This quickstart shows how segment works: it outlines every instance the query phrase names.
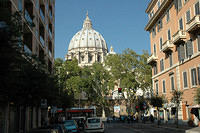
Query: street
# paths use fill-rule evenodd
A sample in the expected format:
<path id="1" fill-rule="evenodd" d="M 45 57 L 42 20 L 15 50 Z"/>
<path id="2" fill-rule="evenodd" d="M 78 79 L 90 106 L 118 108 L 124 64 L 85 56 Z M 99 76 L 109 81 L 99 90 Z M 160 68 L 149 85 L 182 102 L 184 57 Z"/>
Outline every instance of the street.
<path id="1" fill-rule="evenodd" d="M 160 132 L 165 133 L 185 133 L 185 130 L 184 129 L 180 129 L 179 127 L 179 129 L 167 127 L 167 128 L 162 127 L 158 127 L 158 126 L 154 124 L 150 124 L 134 123 L 129 123 L 131 124 L 125 123 L 106 123 L 105 126 L 105 133 L 162 133 Z"/>

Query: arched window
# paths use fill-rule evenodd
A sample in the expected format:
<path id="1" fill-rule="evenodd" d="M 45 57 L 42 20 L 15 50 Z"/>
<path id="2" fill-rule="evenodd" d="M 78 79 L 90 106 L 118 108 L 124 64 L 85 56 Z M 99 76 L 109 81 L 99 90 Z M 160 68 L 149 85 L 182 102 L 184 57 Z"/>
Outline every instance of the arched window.
<path id="1" fill-rule="evenodd" d="M 101 57 L 102 56 L 98 55 L 97 60 L 99 62 L 101 62 Z"/>
<path id="2" fill-rule="evenodd" d="M 93 55 L 89 54 L 89 63 L 91 63 L 93 58 Z"/>

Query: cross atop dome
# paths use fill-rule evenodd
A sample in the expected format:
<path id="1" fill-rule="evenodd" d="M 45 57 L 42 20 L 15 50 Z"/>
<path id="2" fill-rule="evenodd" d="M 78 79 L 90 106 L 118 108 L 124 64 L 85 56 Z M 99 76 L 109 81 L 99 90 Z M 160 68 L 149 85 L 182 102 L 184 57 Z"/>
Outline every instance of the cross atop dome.
<path id="1" fill-rule="evenodd" d="M 83 25 L 83 29 L 92 29 L 92 23 L 88 15 L 88 10 L 86 14 L 86 19 L 84 21 Z"/>

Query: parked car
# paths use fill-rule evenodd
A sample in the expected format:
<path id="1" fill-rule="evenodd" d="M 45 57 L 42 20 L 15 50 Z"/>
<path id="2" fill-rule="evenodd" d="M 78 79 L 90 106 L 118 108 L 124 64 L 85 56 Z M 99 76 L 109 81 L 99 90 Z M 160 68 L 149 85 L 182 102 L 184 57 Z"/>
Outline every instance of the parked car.
<path id="1" fill-rule="evenodd" d="M 75 120 L 68 120 L 64 121 L 64 126 L 67 131 L 67 132 L 72 133 L 79 133 L 79 129 L 77 124 Z"/>
<path id="2" fill-rule="evenodd" d="M 97 117 L 93 117 L 91 118 L 87 118 L 86 123 L 85 121 L 85 125 L 84 132 L 88 133 L 87 132 L 89 133 L 92 132 L 103 132 L 104 133 L 104 123 L 103 123 L 101 118 Z"/>
<path id="3" fill-rule="evenodd" d="M 58 131 L 58 133 L 67 133 L 67 131 L 63 124 L 54 124 L 56 125 L 52 125 L 52 129 L 57 129 Z"/>

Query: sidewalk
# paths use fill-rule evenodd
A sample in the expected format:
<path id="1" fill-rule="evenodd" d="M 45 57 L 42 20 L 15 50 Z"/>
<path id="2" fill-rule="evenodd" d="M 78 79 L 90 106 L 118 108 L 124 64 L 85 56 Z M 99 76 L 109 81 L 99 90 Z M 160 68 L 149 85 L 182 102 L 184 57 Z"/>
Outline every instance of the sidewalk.
<path id="1" fill-rule="evenodd" d="M 171 124 L 167 123 L 169 124 L 165 123 L 160 123 L 162 124 L 158 125 L 157 122 L 152 123 L 150 122 L 146 122 L 145 124 L 151 125 L 151 126 L 159 128 L 173 129 L 176 130 L 182 130 L 186 131 L 186 130 L 194 128 L 195 127 L 190 127 L 186 125 L 180 125 L 182 124 L 178 125 L 178 128 L 176 124 L 169 123 Z"/>

